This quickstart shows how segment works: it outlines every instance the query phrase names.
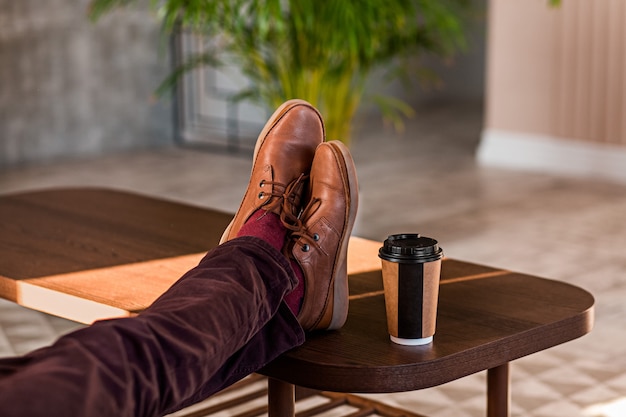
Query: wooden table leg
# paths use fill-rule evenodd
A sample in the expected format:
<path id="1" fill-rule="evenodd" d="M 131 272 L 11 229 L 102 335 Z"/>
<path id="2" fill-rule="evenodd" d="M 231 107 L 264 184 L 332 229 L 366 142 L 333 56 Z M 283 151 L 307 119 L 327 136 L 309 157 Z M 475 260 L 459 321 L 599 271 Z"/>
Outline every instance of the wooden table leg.
<path id="1" fill-rule="evenodd" d="M 487 417 L 509 417 L 510 395 L 510 387 L 509 362 L 494 368 L 488 369 L 487 374 Z"/>
<path id="2" fill-rule="evenodd" d="M 295 417 L 295 386 L 293 385 L 274 378 L 268 378 L 268 417 Z"/>

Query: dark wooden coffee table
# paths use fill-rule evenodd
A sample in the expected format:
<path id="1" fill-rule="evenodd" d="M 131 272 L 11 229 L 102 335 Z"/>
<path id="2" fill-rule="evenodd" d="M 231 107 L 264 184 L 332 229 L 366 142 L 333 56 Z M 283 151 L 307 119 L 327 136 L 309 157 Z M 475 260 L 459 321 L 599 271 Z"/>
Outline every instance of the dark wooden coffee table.
<path id="1" fill-rule="evenodd" d="M 516 359 L 574 339 L 590 332 L 593 322 L 593 297 L 582 289 L 565 283 L 446 258 L 443 263 L 436 336 L 431 345 L 412 347 L 394 345 L 387 335 L 379 260 L 376 255 L 379 243 L 352 237 L 349 258 L 351 304 L 348 321 L 342 330 L 309 335 L 305 344 L 283 355 L 260 372 L 269 377 L 269 410 L 271 416 L 292 416 L 294 409 L 294 385 L 328 391 L 364 393 L 409 391 L 435 386 L 484 370 L 488 376 L 488 416 L 507 416 L 509 412 L 509 363 Z M 82 188 L 78 189 L 59 189 L 0 196 L 0 296 L 28 307 L 85 323 L 98 319 L 133 315 L 143 310 L 188 269 L 194 266 L 208 249 L 215 246 L 231 218 L 230 214 L 120 191 Z"/>

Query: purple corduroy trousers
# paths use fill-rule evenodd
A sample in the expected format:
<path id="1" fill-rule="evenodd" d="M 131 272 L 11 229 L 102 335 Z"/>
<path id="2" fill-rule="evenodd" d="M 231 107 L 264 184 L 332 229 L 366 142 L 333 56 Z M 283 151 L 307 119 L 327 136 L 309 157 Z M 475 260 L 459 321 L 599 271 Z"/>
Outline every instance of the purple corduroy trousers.
<path id="1" fill-rule="evenodd" d="M 99 321 L 90 326 L 62 337 L 54 344 L 20 357 L 0 359 L 0 416 L 36 417 L 41 416 L 123 417 L 162 416 L 202 400 L 262 367 L 284 352 L 304 342 L 304 332 L 282 298 L 294 288 L 297 281 L 287 259 L 263 240 L 252 237 L 239 237 L 211 250 L 196 267 L 188 272 L 146 310 L 136 317 Z"/>

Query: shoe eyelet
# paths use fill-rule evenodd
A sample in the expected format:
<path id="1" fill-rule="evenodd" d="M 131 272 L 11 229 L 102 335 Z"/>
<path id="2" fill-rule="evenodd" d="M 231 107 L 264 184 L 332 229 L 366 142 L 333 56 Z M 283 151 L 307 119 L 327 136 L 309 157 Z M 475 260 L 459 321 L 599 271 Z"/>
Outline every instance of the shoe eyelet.
<path id="1" fill-rule="evenodd" d="M 260 187 L 264 187 L 265 183 L 265 182 L 264 178 L 263 181 L 262 179 L 259 185 Z"/>
<path id="2" fill-rule="evenodd" d="M 315 241 L 319 241 L 320 237 L 319 234 L 315 233 L 313 236 L 313 240 Z"/>
<path id="3" fill-rule="evenodd" d="M 301 249 L 302 249 L 303 252 L 307 252 L 311 249 L 310 248 L 309 244 L 304 244 Z"/>
<path id="4" fill-rule="evenodd" d="M 259 199 L 263 199 L 265 195 L 265 193 L 263 192 L 259 192 L 258 197 Z"/>

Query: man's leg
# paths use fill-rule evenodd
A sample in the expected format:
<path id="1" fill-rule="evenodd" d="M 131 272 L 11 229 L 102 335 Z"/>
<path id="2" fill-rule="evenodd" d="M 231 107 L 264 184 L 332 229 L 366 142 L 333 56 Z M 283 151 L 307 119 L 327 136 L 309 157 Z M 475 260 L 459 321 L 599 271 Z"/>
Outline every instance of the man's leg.
<path id="1" fill-rule="evenodd" d="M 282 302 L 283 296 L 295 286 L 295 280 L 287 259 L 263 240 L 252 237 L 240 237 L 213 250 L 147 310 L 136 318 L 102 321 L 66 336 L 50 347 L 39 350 L 21 358 L 0 361 L 0 408 L 2 416 L 70 416 L 158 416 L 201 400 L 225 386 L 260 368 L 280 354 L 304 341 L 304 333 L 293 315 Z M 256 344 L 243 348 L 258 333 Z"/>

